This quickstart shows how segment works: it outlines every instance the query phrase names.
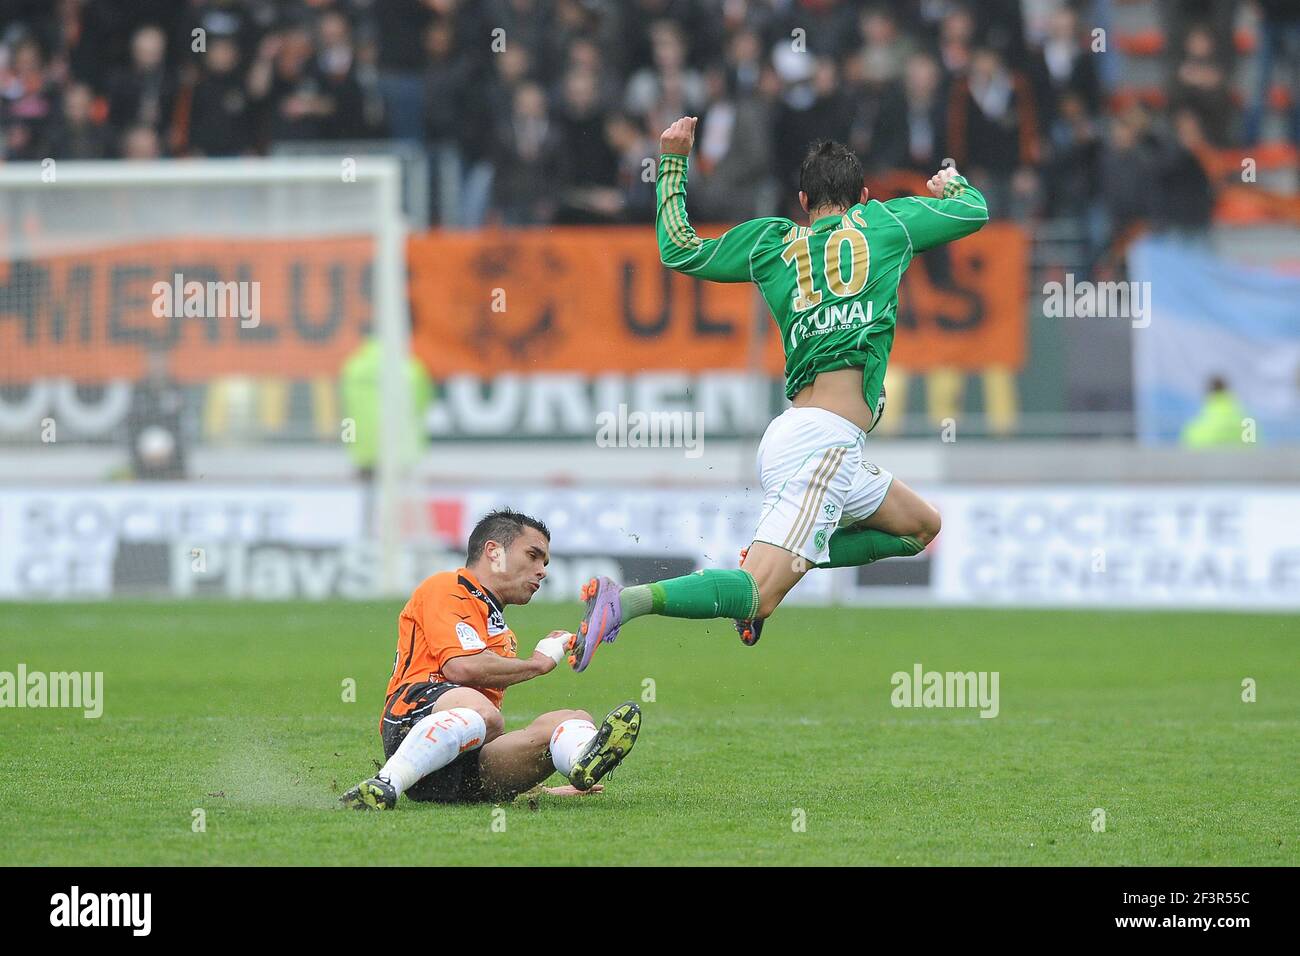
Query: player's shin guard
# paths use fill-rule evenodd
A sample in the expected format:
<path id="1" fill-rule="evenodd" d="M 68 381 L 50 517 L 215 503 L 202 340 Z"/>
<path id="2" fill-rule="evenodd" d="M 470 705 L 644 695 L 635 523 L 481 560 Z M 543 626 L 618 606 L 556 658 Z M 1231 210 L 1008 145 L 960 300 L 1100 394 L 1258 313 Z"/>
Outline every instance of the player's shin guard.
<path id="1" fill-rule="evenodd" d="M 486 737 L 486 727 L 483 717 L 473 709 L 460 707 L 433 713 L 417 722 L 379 773 L 379 777 L 388 781 L 396 790 L 399 795 L 424 777 L 451 763 L 459 754 L 481 747 Z"/>
<path id="2" fill-rule="evenodd" d="M 570 774 L 575 761 L 598 731 L 590 720 L 574 718 L 564 721 L 558 725 L 551 736 L 549 748 L 556 770 L 567 778 Z"/>

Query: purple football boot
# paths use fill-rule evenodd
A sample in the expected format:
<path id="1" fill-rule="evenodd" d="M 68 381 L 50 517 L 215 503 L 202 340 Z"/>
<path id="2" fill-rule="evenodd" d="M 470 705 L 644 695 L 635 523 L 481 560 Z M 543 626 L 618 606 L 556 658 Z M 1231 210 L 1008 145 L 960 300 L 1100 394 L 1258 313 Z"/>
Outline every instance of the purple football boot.
<path id="1" fill-rule="evenodd" d="M 579 653 L 569 656 L 569 662 L 574 671 L 581 672 L 588 667 L 599 643 L 615 641 L 622 623 L 621 605 L 619 597 L 622 587 L 608 577 L 601 576 L 593 579 L 582 586 L 581 595 L 588 604 L 572 649 Z"/>

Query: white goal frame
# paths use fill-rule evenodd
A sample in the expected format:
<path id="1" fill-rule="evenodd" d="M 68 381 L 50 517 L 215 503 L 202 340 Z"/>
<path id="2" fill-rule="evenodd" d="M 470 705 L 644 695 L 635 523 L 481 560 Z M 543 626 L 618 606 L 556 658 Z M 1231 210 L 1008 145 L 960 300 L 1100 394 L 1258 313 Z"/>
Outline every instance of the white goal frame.
<path id="1" fill-rule="evenodd" d="M 380 416 L 372 526 L 381 551 L 380 588 L 384 596 L 401 594 L 401 551 L 400 504 L 406 482 L 403 443 L 411 428 L 405 366 L 409 350 L 409 323 L 405 257 L 406 221 L 402 207 L 401 163 L 396 157 L 368 155 L 348 159 L 296 158 L 187 159 L 143 161 L 108 160 L 102 161 L 50 160 L 0 165 L 0 208 L 12 210 L 25 193 L 107 187 L 193 186 L 197 190 L 214 185 L 335 184 L 357 182 L 372 184 L 377 198 L 373 210 L 373 327 L 380 343 L 384 373 L 380 378 Z M 198 223 L 194 234 L 203 236 L 202 223 Z"/>

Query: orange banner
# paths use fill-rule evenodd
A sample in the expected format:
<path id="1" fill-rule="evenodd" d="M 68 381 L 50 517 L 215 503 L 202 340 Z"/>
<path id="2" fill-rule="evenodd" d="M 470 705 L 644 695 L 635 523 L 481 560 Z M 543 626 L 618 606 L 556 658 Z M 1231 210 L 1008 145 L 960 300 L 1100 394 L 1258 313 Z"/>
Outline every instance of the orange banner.
<path id="1" fill-rule="evenodd" d="M 704 282 L 670 272 L 660 265 L 653 232 L 649 228 L 607 227 L 430 234 L 411 239 L 409 251 L 411 301 L 414 317 L 414 349 L 436 379 L 463 373 L 487 378 L 505 372 L 627 372 L 680 369 L 692 371 L 759 367 L 778 376 L 784 360 L 767 307 L 751 285 Z M 975 369 L 991 366 L 1020 367 L 1024 362 L 1029 247 L 1024 232 L 1012 224 L 993 223 L 971 237 L 915 258 L 904 277 L 894 354 L 898 365 L 921 372 L 936 367 Z M 717 235 L 721 230 L 704 228 L 700 234 Z"/>
<path id="2" fill-rule="evenodd" d="M 369 273 L 374 242 L 362 237 L 295 241 L 223 240 L 210 239 L 155 242 L 28 260 L 0 262 L 0 382 L 23 382 L 44 377 L 67 376 L 84 383 L 141 376 L 150 350 L 165 351 L 170 375 L 181 382 L 203 381 L 216 376 L 236 374 L 300 378 L 336 374 L 348 354 L 358 345 L 371 316 Z"/>
<path id="3" fill-rule="evenodd" d="M 372 244 L 362 237 L 299 241 L 175 240 L 0 264 L 0 384 L 59 375 L 90 383 L 141 376 L 149 349 L 165 350 L 171 376 L 186 383 L 232 374 L 302 378 L 336 375 L 368 327 L 372 306 L 369 280 Z M 423 234 L 408 241 L 414 350 L 436 379 L 463 373 L 487 378 L 505 372 L 618 372 L 760 368 L 779 376 L 784 361 L 767 308 L 752 285 L 701 282 L 662 268 L 650 227 L 577 228 Z M 911 369 L 1020 367 L 1024 361 L 1029 247 L 1024 233 L 1012 224 L 992 223 L 975 235 L 915 258 L 904 277 L 894 353 L 896 364 Z M 254 321 L 225 309 L 214 312 L 212 298 L 185 311 L 190 286 L 233 284 L 258 311 Z"/>

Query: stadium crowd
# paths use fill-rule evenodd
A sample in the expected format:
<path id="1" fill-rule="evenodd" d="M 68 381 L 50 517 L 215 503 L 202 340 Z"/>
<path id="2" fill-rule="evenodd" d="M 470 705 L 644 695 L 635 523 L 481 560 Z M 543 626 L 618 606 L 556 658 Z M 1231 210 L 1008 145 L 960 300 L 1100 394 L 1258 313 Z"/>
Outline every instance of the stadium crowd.
<path id="1" fill-rule="evenodd" d="M 1264 83 L 1254 102 L 1235 107 L 1228 84 L 1236 54 L 1221 25 L 1237 4 L 1213 0 L 1167 3 L 1166 108 L 1115 107 L 1105 59 L 1092 53 L 1091 25 L 1110 16 L 1110 0 L 985 0 L 972 4 L 933 0 L 343 0 L 0 0 L 0 147 L 7 159 L 260 155 L 285 142 L 390 138 L 419 143 L 441 175 L 454 176 L 456 209 L 434 209 L 435 219 L 460 225 L 641 221 L 653 219 L 654 187 L 646 171 L 661 129 L 682 113 L 701 116 L 691 187 L 692 212 L 700 220 L 733 220 L 790 209 L 801 150 L 813 138 L 831 137 L 851 143 L 872 175 L 898 170 L 930 173 L 948 156 L 986 190 L 994 216 L 1090 215 L 1101 197 L 1112 229 L 1139 218 L 1194 228 L 1209 219 L 1210 187 L 1198 150 L 1259 135 Z M 1264 33 L 1261 52 L 1273 58 L 1274 38 L 1296 27 L 1289 3 L 1257 0 Z"/>

